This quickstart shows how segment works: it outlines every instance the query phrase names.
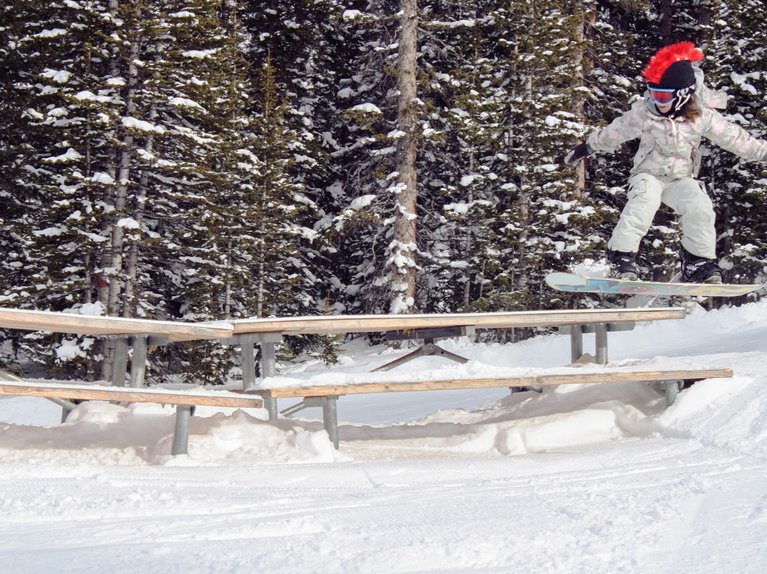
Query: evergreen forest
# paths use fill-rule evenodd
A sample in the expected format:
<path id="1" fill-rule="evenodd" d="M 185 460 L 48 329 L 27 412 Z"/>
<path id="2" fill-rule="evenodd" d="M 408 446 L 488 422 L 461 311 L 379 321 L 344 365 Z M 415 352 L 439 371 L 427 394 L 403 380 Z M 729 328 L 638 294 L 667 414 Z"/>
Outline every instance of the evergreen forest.
<path id="1" fill-rule="evenodd" d="M 481 312 L 602 306 L 604 299 L 553 292 L 542 281 L 547 273 L 602 256 L 624 201 L 626 181 L 636 146 L 631 142 L 615 153 L 595 155 L 578 167 L 563 164 L 562 157 L 596 127 L 608 124 L 645 91 L 640 72 L 658 47 L 689 39 L 703 49 L 707 85 L 729 94 L 727 116 L 758 137 L 766 137 L 767 3 L 755 0 L 3 0 L 0 10 L 0 294 L 1 306 L 127 317 L 192 321 L 328 314 Z M 767 276 L 766 167 L 705 147 L 701 177 L 717 208 L 718 253 L 728 282 L 763 282 Z M 85 379 L 107 379 L 111 343 L 94 338 L 5 331 L 0 356 L 2 365 L 36 365 L 48 374 Z M 191 372 L 198 382 L 222 382 L 238 367 L 232 348 L 198 342 L 157 349 L 150 356 L 150 379 Z M 673 214 L 662 208 L 639 253 L 650 278 L 670 280 L 678 261 L 679 229 Z M 338 340 L 316 337 L 287 341 L 282 356 L 309 351 L 332 361 Z"/>

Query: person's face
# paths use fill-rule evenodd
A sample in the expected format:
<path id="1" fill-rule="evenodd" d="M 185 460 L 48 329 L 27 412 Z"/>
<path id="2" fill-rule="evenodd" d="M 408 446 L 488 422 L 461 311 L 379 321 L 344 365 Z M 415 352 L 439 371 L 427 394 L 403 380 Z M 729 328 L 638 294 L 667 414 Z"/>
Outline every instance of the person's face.
<path id="1" fill-rule="evenodd" d="M 659 112 L 664 114 L 670 112 L 676 97 L 675 90 L 671 89 L 657 88 L 650 87 L 649 89 L 652 100 Z"/>

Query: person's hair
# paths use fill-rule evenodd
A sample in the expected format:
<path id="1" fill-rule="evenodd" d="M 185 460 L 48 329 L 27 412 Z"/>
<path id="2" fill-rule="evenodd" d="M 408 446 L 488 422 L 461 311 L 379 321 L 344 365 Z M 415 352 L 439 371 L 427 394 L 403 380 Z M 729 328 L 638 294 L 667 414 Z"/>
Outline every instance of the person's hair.
<path id="1" fill-rule="evenodd" d="M 696 95 L 694 93 L 689 101 L 685 104 L 682 110 L 680 115 L 687 121 L 693 121 L 699 117 L 700 117 L 702 113 L 702 109 Z"/>

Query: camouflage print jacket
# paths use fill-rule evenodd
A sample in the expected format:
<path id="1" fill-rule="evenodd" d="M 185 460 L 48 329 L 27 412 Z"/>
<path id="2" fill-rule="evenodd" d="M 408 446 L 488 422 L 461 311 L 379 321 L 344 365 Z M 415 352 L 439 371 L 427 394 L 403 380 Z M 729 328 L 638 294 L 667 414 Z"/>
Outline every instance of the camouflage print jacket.
<path id="1" fill-rule="evenodd" d="M 607 126 L 591 134 L 586 141 L 593 151 L 614 151 L 623 143 L 641 137 L 631 174 L 646 173 L 657 176 L 674 178 L 693 177 L 697 175 L 700 154 L 698 149 L 703 138 L 722 148 L 747 160 L 756 161 L 767 161 L 767 141 L 755 138 L 739 126 L 727 120 L 714 107 L 724 107 L 727 96 L 704 87 L 702 71 L 695 69 L 698 80 L 696 97 L 703 113 L 695 120 L 675 119 L 660 115 L 648 95 L 633 104 L 631 108 Z"/>

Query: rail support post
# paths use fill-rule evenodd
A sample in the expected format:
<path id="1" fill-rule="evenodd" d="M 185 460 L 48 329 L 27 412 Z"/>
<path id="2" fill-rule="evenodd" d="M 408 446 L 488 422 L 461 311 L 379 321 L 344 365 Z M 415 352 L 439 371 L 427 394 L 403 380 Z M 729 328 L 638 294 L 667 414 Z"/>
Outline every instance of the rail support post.
<path id="1" fill-rule="evenodd" d="M 194 405 L 189 405 L 180 404 L 176 406 L 176 414 L 175 429 L 172 446 L 171 454 L 174 455 L 188 454 L 188 445 L 189 423 L 194 410 Z"/>

